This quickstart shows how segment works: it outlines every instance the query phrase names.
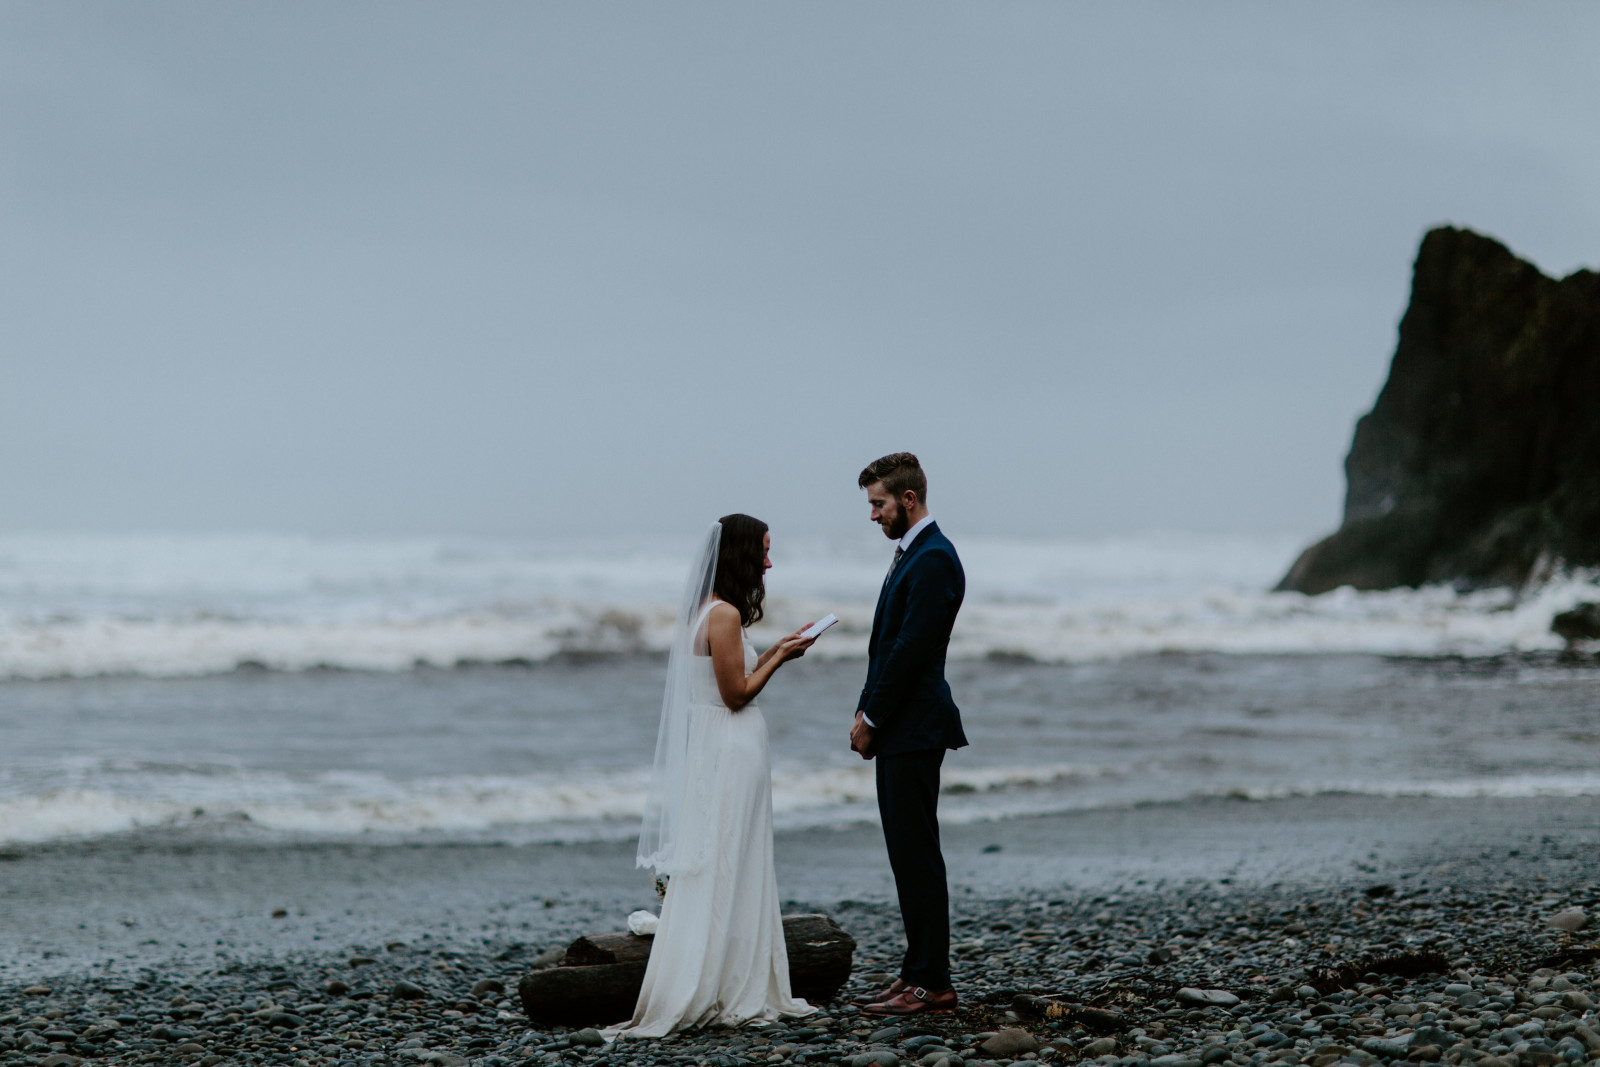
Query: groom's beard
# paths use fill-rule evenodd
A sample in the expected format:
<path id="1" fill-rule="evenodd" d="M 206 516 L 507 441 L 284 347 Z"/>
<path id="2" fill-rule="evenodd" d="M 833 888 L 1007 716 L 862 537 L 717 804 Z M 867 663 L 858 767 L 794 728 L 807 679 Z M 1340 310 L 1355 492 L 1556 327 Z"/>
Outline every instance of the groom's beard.
<path id="1" fill-rule="evenodd" d="M 892 540 L 898 540 L 904 536 L 911 526 L 909 518 L 904 509 L 898 509 L 894 518 L 883 526 L 887 537 Z"/>

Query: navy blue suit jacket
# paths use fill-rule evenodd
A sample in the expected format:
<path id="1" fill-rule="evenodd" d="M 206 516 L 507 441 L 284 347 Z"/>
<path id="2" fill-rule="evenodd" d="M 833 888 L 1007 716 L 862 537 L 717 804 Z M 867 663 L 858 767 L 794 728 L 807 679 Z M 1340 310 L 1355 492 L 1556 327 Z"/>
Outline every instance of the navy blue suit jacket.
<path id="1" fill-rule="evenodd" d="M 930 523 L 909 547 L 880 592 L 870 641 L 867 678 L 858 706 L 875 725 L 873 752 L 877 755 L 960 748 L 968 744 L 943 671 L 952 628 L 964 596 L 964 572 L 954 547 L 934 523 Z"/>

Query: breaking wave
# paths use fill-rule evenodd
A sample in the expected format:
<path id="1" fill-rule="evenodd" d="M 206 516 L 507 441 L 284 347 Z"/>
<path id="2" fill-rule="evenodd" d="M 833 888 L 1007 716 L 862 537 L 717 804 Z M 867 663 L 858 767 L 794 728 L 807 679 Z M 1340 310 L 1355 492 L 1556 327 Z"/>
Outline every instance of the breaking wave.
<path id="1" fill-rule="evenodd" d="M 135 792 L 86 784 L 0 800 L 0 843 L 13 845 L 166 828 L 207 833 L 262 833 L 304 838 L 397 840 L 438 834 L 451 840 L 572 841 L 628 838 L 636 832 L 645 797 L 645 771 L 568 780 L 532 777 L 460 777 L 397 781 L 379 775 L 346 773 L 302 779 L 256 773 L 173 775 L 158 783 L 147 776 Z M 1154 766 L 1051 766 L 966 768 L 947 765 L 942 776 L 941 822 L 954 823 L 1221 796 L 1253 801 L 1341 793 L 1382 797 L 1497 798 L 1600 795 L 1600 774 L 1525 775 L 1478 779 L 1221 786 L 1190 793 L 1152 789 Z M 774 825 L 782 831 L 877 820 L 872 768 L 850 767 L 774 772 Z"/>
<path id="2" fill-rule="evenodd" d="M 122 674 L 175 677 L 257 668 L 291 671 L 325 668 L 388 671 L 478 663 L 534 663 L 565 655 L 648 654 L 664 648 L 686 545 L 545 545 L 419 541 L 327 542 L 285 537 L 59 538 L 0 537 L 0 678 L 31 679 Z M 1595 575 L 1564 576 L 1520 595 L 1503 589 L 1462 593 L 1443 587 L 1363 593 L 1345 589 L 1314 597 L 1268 591 L 1302 539 L 1148 537 L 1088 541 L 961 540 L 969 593 L 953 639 L 952 655 L 1071 662 L 1166 652 L 1486 655 L 1559 649 L 1549 625 L 1554 614 L 1600 595 Z M 826 657 L 862 657 L 888 549 L 873 539 L 779 541 L 769 582 L 769 620 L 754 636 L 767 640 L 830 610 L 844 620 L 813 652 Z"/>

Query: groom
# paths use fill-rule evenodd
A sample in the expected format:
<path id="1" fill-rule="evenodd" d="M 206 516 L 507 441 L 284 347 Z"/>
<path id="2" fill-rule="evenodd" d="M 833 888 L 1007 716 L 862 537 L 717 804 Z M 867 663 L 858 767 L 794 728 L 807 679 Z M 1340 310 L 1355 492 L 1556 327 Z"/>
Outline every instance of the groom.
<path id="1" fill-rule="evenodd" d="M 926 478 L 915 454 L 897 452 L 872 462 L 857 479 L 867 493 L 871 517 L 898 546 L 877 603 L 870 643 L 867 677 L 850 735 L 851 747 L 865 759 L 877 758 L 876 781 L 880 813 L 908 944 L 899 978 L 885 989 L 857 1000 L 869 1014 L 900 1016 L 955 1009 L 958 1000 L 950 978 L 948 894 L 937 819 L 940 768 L 945 752 L 968 744 L 943 671 L 948 643 L 964 594 L 964 575 L 957 553 L 928 513 Z"/>

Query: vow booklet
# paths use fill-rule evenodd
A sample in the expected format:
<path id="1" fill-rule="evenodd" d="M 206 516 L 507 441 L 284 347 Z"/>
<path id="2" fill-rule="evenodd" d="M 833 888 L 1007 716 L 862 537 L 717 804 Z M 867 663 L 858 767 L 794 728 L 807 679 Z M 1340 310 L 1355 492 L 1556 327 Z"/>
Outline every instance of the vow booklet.
<path id="1" fill-rule="evenodd" d="M 802 637 L 808 639 L 814 639 L 840 621 L 836 615 L 830 613 L 800 633 Z"/>

